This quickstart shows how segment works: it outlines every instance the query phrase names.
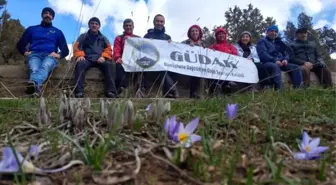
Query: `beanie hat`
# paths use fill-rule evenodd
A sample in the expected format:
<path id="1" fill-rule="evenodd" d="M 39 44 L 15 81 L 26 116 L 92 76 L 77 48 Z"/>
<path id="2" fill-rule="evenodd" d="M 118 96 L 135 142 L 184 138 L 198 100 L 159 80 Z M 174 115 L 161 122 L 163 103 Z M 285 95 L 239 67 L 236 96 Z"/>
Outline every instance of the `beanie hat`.
<path id="1" fill-rule="evenodd" d="M 278 26 L 274 25 L 270 26 L 269 26 L 266 31 L 267 32 L 274 30 L 277 32 L 279 31 Z"/>
<path id="2" fill-rule="evenodd" d="M 250 35 L 248 36 L 252 37 L 250 32 L 248 31 L 244 31 L 240 34 L 240 38 L 245 34 Z"/>
<path id="3" fill-rule="evenodd" d="M 54 18 L 55 17 L 55 13 L 53 9 L 49 7 L 45 7 L 45 9 L 44 7 L 41 13 L 41 17 L 45 12 L 49 12 L 52 16 Z"/>
<path id="4" fill-rule="evenodd" d="M 93 22 L 98 22 L 99 26 L 101 24 L 99 19 L 96 17 L 92 17 L 89 21 L 88 23 L 90 24 L 90 22 L 95 21 Z"/>

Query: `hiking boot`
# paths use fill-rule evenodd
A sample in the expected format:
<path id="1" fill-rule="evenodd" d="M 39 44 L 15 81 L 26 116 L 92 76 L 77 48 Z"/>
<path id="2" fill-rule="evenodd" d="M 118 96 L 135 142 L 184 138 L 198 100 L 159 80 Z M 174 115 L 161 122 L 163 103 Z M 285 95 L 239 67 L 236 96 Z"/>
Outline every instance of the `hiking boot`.
<path id="1" fill-rule="evenodd" d="M 36 92 L 36 88 L 37 86 L 36 82 L 32 81 L 28 81 L 27 86 L 27 88 L 25 92 L 27 93 L 25 94 L 32 95 Z"/>
<path id="2" fill-rule="evenodd" d="M 117 98 L 118 97 L 115 93 L 111 92 L 108 92 L 106 95 L 107 98 Z"/>
<path id="3" fill-rule="evenodd" d="M 175 99 L 179 97 L 179 95 L 177 91 L 178 90 L 173 90 L 169 92 L 165 97 L 166 98 L 174 98 Z"/>
<path id="4" fill-rule="evenodd" d="M 198 93 L 197 92 L 193 92 L 190 96 L 190 98 L 196 99 L 200 99 L 200 97 Z"/>

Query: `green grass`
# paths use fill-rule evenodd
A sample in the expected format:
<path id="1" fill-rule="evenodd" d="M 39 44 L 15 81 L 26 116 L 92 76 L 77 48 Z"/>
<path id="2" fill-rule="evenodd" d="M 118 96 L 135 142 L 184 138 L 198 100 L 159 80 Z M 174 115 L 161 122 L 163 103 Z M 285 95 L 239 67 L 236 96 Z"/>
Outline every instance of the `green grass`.
<path id="1" fill-rule="evenodd" d="M 107 131 L 105 126 L 99 126 L 105 142 L 100 139 L 91 145 L 95 136 L 89 128 L 84 129 L 86 137 L 77 138 L 72 132 L 67 133 L 68 139 L 58 135 L 47 134 L 50 130 L 40 130 L 44 139 L 50 141 L 50 146 L 56 154 L 63 151 L 56 150 L 58 143 L 81 149 L 72 155 L 72 159 L 81 159 L 86 161 L 87 168 L 97 171 L 104 169 L 109 159 L 117 160 L 120 156 L 131 155 L 136 145 L 145 147 L 144 143 L 135 137 L 141 137 L 156 143 L 167 143 L 167 138 L 162 132 L 163 120 L 168 116 L 175 115 L 185 124 L 197 117 L 201 120 L 196 134 L 202 135 L 202 141 L 196 144 L 190 149 L 183 151 L 172 148 L 170 149 L 174 156 L 172 163 L 176 164 L 179 168 L 186 170 L 191 177 L 203 182 L 218 182 L 232 184 L 293 184 L 297 185 L 310 183 L 321 184 L 335 179 L 328 168 L 336 164 L 335 158 L 330 152 L 334 150 L 332 142 L 335 138 L 333 129 L 336 125 L 336 101 L 335 90 L 315 88 L 303 90 L 287 90 L 283 92 L 266 91 L 257 93 L 234 94 L 228 97 L 221 97 L 203 100 L 171 101 L 171 111 L 160 119 L 160 125 L 154 121 L 146 120 L 143 111 L 151 101 L 133 101 L 138 112 L 134 128 L 128 126 L 123 130 Z M 26 121 L 33 125 L 37 125 L 36 115 L 38 110 L 38 100 L 0 100 L 0 132 L 5 133 Z M 297 147 L 303 129 L 307 130 L 311 137 L 321 137 L 321 145 L 331 147 L 325 158 L 315 161 L 295 161 L 285 152 L 273 146 L 274 141 L 285 143 L 294 151 L 298 151 Z M 165 169 L 155 166 L 151 158 L 145 158 L 143 162 L 147 160 L 149 165 L 144 167 L 141 171 L 142 176 L 146 176 L 147 170 L 153 168 L 157 169 L 144 184 L 154 180 L 158 183 L 160 179 L 159 172 Z M 228 103 L 238 103 L 238 117 L 229 125 L 225 115 L 225 108 Z M 52 113 L 52 121 L 57 123 L 57 100 L 47 100 L 48 107 Z M 299 170 L 291 176 L 287 174 L 303 165 L 312 166 L 312 162 L 317 163 L 318 171 L 311 171 Z M 93 101 L 91 119 L 99 119 L 99 101 Z M 156 154 L 165 157 L 160 150 L 156 150 Z M 177 184 L 176 177 L 170 177 L 171 181 Z M 20 144 L 18 138 L 15 144 Z M 167 169 L 166 175 L 172 169 Z M 261 173 L 254 173 L 257 169 Z M 268 174 L 267 178 L 261 175 Z M 128 135 L 129 139 L 122 136 Z"/>

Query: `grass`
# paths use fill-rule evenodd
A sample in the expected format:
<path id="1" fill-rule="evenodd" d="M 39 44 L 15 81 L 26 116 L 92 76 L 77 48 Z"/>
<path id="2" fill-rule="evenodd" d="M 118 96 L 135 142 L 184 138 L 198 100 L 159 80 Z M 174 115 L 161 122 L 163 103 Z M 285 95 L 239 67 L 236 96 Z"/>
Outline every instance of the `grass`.
<path id="1" fill-rule="evenodd" d="M 304 90 L 287 90 L 283 92 L 266 91 L 257 93 L 236 94 L 228 97 L 223 97 L 201 100 L 172 101 L 170 112 L 161 117 L 159 123 L 155 120 L 148 120 L 144 110 L 151 101 L 133 101 L 137 113 L 134 126 L 124 123 L 122 129 L 109 130 L 106 121 L 99 114 L 99 101 L 91 101 L 91 112 L 85 116 L 97 123 L 94 129 L 85 122 L 79 127 L 75 125 L 66 126 L 56 129 L 59 125 L 58 116 L 58 100 L 47 100 L 47 104 L 52 116 L 52 124 L 36 129 L 29 128 L 25 122 L 37 126 L 37 114 L 39 103 L 37 99 L 7 100 L 1 100 L 0 107 L 0 133 L 12 132 L 11 140 L 13 145 L 17 147 L 26 145 L 31 143 L 38 144 L 49 141 L 36 165 L 43 168 L 61 166 L 72 160 L 78 159 L 85 161 L 85 166 L 76 166 L 61 174 L 51 174 L 56 184 L 67 178 L 67 182 L 77 183 L 80 177 L 82 184 L 95 182 L 125 180 L 126 184 L 195 184 L 199 183 L 238 184 L 294 184 L 292 185 L 335 183 L 335 145 L 336 101 L 335 90 L 329 89 L 311 88 Z M 162 132 L 164 118 L 177 114 L 177 118 L 185 124 L 197 117 L 201 120 L 196 133 L 202 136 L 202 141 L 194 145 L 189 149 L 176 148 Z M 322 146 L 329 146 L 329 150 L 322 159 L 313 161 L 300 161 L 292 159 L 287 150 L 273 146 L 274 142 L 286 143 L 292 151 L 298 151 L 298 144 L 303 130 L 307 130 L 311 137 L 320 137 Z M 225 106 L 229 103 L 237 103 L 239 109 L 237 118 L 229 125 L 225 115 Z M 9 145 L 8 140 L 3 133 L 1 140 L 2 145 Z M 141 170 L 136 173 L 136 168 L 140 165 L 137 157 L 141 158 L 140 163 Z M 160 160 L 152 157 L 149 153 L 167 160 Z M 139 156 L 134 153 L 136 148 L 140 149 Z M 79 131 L 74 131 L 71 127 L 78 127 Z M 170 161 L 169 152 L 173 157 Z M 65 157 L 68 152 L 71 156 Z"/>

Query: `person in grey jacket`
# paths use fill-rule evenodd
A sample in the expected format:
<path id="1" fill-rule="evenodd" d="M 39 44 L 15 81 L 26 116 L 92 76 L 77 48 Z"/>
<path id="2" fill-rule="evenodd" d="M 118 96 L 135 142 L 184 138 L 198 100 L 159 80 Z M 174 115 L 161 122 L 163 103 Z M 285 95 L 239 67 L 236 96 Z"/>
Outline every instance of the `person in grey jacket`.
<path id="1" fill-rule="evenodd" d="M 236 44 L 234 45 L 237 49 L 238 53 L 238 57 L 239 56 L 246 58 L 255 64 L 257 68 L 260 84 L 262 88 L 268 85 L 272 85 L 270 80 L 265 80 L 269 75 L 266 68 L 264 66 L 260 61 L 260 59 L 257 52 L 256 46 L 253 44 L 251 42 L 252 37 L 250 32 L 246 31 L 245 31 L 240 34 L 240 38 Z M 244 83 L 240 83 L 240 88 L 245 88 L 251 84 Z"/>

